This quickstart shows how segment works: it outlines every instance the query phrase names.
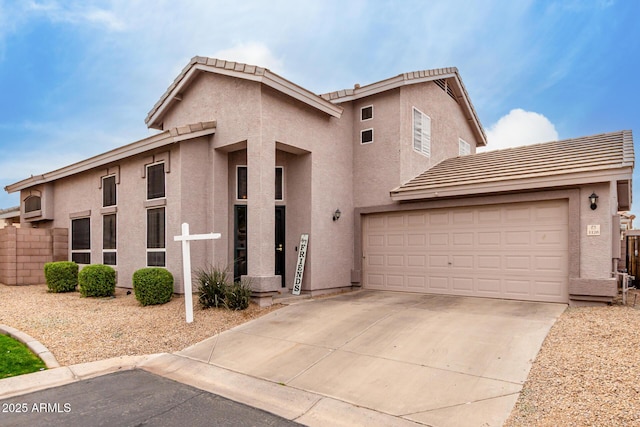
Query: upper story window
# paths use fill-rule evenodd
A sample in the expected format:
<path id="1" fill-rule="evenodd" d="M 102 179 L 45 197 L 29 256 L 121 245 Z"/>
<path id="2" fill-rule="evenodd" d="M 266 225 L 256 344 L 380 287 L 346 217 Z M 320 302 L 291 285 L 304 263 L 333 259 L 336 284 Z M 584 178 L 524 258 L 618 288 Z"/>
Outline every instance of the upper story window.
<path id="1" fill-rule="evenodd" d="M 147 166 L 147 198 L 148 200 L 160 198 L 164 198 L 166 194 L 165 191 L 165 163 L 158 163 Z"/>
<path id="2" fill-rule="evenodd" d="M 360 132 L 360 140 L 361 144 L 365 144 L 373 142 L 373 129 L 365 129 Z"/>
<path id="3" fill-rule="evenodd" d="M 25 213 L 33 212 L 41 210 L 41 197 L 33 195 L 31 195 L 25 199 Z"/>
<path id="4" fill-rule="evenodd" d="M 413 146 L 414 150 L 420 152 L 430 158 L 431 128 L 431 118 L 414 107 L 413 110 Z"/>
<path id="5" fill-rule="evenodd" d="M 373 118 L 373 107 L 374 106 L 370 105 L 368 106 L 362 107 L 360 111 L 361 113 L 361 121 L 364 121 L 369 120 Z"/>
<path id="6" fill-rule="evenodd" d="M 103 207 L 115 206 L 117 204 L 116 193 L 116 178 L 115 174 L 110 176 L 104 177 L 102 178 L 103 200 Z"/>
<path id="7" fill-rule="evenodd" d="M 462 139 L 459 139 L 459 155 L 462 156 L 471 154 L 471 145 Z"/>

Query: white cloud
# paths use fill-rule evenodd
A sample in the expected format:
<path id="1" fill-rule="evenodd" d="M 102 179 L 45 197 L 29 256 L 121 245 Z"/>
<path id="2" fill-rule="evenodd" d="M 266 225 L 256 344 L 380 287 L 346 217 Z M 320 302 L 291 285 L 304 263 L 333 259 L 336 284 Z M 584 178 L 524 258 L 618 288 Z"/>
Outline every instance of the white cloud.
<path id="1" fill-rule="evenodd" d="M 493 125 L 486 130 L 488 143 L 486 148 L 479 150 L 480 151 L 493 150 L 558 140 L 558 133 L 554 125 L 548 118 L 541 114 L 534 112 L 526 111 L 520 108 L 511 110 L 507 115 L 502 117 Z"/>
<path id="2" fill-rule="evenodd" d="M 50 1 L 39 3 L 32 0 L 27 6 L 27 11 L 43 14 L 53 22 L 59 22 L 68 23 L 76 25 L 89 24 L 104 28 L 111 31 L 121 31 L 125 29 L 124 22 L 117 17 L 117 15 L 110 11 L 94 7 L 78 6 L 74 4 L 62 6 L 56 1 Z"/>
<path id="3" fill-rule="evenodd" d="M 245 63 L 252 65 L 256 65 L 267 68 L 275 72 L 282 73 L 284 66 L 283 61 L 275 56 L 265 44 L 258 42 L 239 43 L 230 48 L 217 51 L 214 55 L 214 57 L 221 59 Z"/>

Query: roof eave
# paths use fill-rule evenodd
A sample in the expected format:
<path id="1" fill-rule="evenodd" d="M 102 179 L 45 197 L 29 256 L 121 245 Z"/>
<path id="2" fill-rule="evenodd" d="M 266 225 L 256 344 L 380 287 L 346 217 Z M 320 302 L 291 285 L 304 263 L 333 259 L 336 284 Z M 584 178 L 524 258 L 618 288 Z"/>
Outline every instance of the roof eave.
<path id="1" fill-rule="evenodd" d="M 338 106 L 266 69 L 255 68 L 261 72 L 254 74 L 230 68 L 222 68 L 205 62 L 191 61 L 188 71 L 182 73 L 178 81 L 171 85 L 168 95 L 163 95 L 163 100 L 152 109 L 145 122 L 149 128 L 162 129 L 162 117 L 176 101 L 177 97 L 193 82 L 199 72 L 207 72 L 261 83 L 289 96 L 333 117 L 340 118 L 344 109 Z"/>
<path id="2" fill-rule="evenodd" d="M 12 193 L 37 185 L 50 182 L 116 162 L 127 158 L 182 141 L 212 134 L 216 132 L 215 121 L 207 122 L 207 126 L 203 127 L 202 124 L 194 125 L 196 130 L 185 130 L 189 126 L 168 130 L 152 136 L 78 162 L 47 173 L 39 175 L 35 175 L 5 187 L 5 191 Z"/>
<path id="3" fill-rule="evenodd" d="M 390 196 L 393 201 L 402 202 L 445 198 L 450 197 L 473 196 L 494 193 L 519 192 L 547 188 L 572 186 L 605 182 L 632 180 L 633 167 L 622 166 L 618 168 L 605 169 L 598 171 L 584 171 L 576 173 L 557 174 L 532 178 L 501 180 L 490 182 L 483 181 L 478 183 L 424 188 L 406 189 L 396 188 L 390 192 Z"/>
<path id="4" fill-rule="evenodd" d="M 450 68 L 451 71 L 439 73 L 426 73 L 420 76 L 420 72 L 414 73 L 406 73 L 368 85 L 355 88 L 349 94 L 331 99 L 331 103 L 339 103 L 348 102 L 363 98 L 387 91 L 405 86 L 433 81 L 435 80 L 451 78 L 455 81 L 461 96 L 457 97 L 460 104 L 467 113 L 467 119 L 476 136 L 478 141 L 477 146 L 487 146 L 487 139 L 485 133 L 460 76 L 456 68 Z M 414 77 L 417 73 L 418 77 Z"/>

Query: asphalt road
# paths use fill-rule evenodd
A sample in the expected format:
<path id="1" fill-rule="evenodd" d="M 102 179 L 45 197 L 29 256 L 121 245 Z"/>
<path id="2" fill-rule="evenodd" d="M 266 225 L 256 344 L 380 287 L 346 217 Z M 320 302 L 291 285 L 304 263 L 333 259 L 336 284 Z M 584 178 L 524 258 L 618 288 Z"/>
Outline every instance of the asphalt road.
<path id="1" fill-rule="evenodd" d="M 7 399 L 0 400 L 0 426 L 64 426 L 68 427 L 105 426 L 252 426 L 295 426 L 299 424 L 269 413 L 169 379 L 141 370 L 127 370 Z"/>

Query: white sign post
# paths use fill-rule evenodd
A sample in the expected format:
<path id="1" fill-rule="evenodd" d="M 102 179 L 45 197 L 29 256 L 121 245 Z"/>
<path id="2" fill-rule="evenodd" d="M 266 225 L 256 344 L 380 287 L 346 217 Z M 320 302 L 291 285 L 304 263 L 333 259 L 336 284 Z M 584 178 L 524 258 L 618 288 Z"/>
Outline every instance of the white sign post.
<path id="1" fill-rule="evenodd" d="M 219 239 L 222 235 L 219 233 L 215 233 L 191 235 L 189 233 L 189 223 L 182 223 L 182 234 L 178 236 L 174 236 L 174 241 L 182 241 L 183 271 L 183 275 L 185 298 L 186 322 L 191 324 L 193 321 L 192 284 L 191 273 L 190 242 L 194 240 L 206 240 Z"/>
<path id="2" fill-rule="evenodd" d="M 307 234 L 302 234 L 301 236 L 297 262 L 293 287 L 292 292 L 293 295 L 300 295 L 302 283 L 308 243 L 309 235 Z"/>

